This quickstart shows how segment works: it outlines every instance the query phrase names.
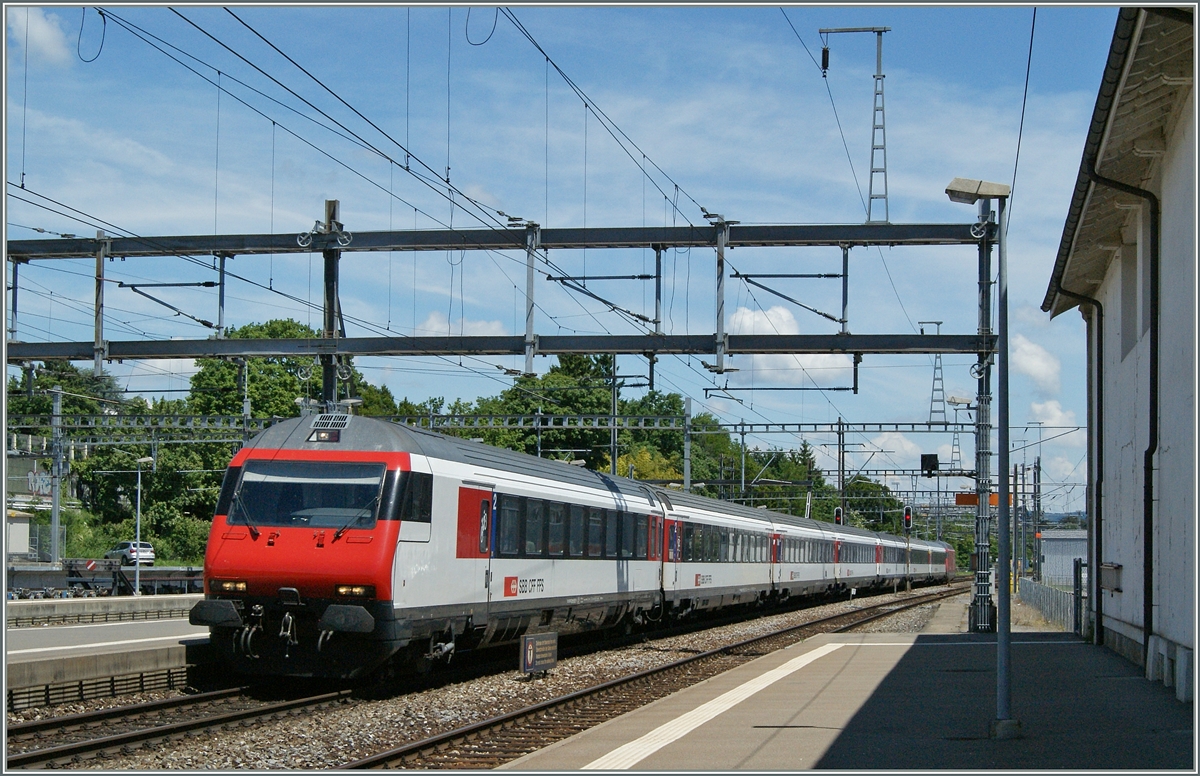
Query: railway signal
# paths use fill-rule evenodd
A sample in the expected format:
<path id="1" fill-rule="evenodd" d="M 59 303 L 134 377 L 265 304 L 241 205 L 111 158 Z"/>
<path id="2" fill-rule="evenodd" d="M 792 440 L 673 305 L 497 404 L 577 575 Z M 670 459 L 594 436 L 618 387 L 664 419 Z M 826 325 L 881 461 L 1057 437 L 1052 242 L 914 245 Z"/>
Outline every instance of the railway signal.
<path id="1" fill-rule="evenodd" d="M 843 512 L 842 507 L 839 506 L 834 508 L 834 516 L 835 524 L 839 525 L 843 525 Z"/>
<path id="2" fill-rule="evenodd" d="M 911 532 L 912 526 L 912 510 L 911 506 L 904 506 L 903 511 L 903 526 L 905 533 Z"/>

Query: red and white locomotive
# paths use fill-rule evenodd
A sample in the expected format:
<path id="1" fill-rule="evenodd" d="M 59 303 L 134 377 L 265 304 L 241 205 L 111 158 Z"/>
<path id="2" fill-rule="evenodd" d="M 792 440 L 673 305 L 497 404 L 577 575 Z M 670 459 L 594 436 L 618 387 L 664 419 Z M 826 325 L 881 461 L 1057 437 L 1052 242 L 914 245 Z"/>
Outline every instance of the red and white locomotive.
<path id="1" fill-rule="evenodd" d="M 691 612 L 864 587 L 944 580 L 954 576 L 954 553 L 948 544 L 875 533 L 706 498 L 376 419 L 339 413 L 285 420 L 263 431 L 234 457 L 225 476 L 206 551 L 204 575 L 206 597 L 191 610 L 190 622 L 210 627 L 212 642 L 236 670 L 246 673 L 352 678 L 394 659 L 449 656 L 454 651 L 517 640 L 521 635 L 547 631 L 563 633 L 678 617 Z"/>

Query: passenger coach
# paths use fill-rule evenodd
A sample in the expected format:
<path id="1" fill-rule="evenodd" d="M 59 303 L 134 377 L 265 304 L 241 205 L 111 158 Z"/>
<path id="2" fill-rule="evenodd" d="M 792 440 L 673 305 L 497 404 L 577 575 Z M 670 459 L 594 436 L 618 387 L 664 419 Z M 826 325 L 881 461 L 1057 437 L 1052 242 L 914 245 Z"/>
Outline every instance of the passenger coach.
<path id="1" fill-rule="evenodd" d="M 641 625 L 698 611 L 835 592 L 843 589 L 948 579 L 955 567 L 949 545 L 867 532 L 696 496 L 402 425 L 351 415 L 328 414 L 285 420 L 263 431 L 236 455 L 226 472 L 205 556 L 205 599 L 192 608 L 190 622 L 211 627 L 212 643 L 237 670 L 245 673 L 350 677 L 383 665 L 449 657 L 456 651 L 512 641 L 525 634 Z"/>

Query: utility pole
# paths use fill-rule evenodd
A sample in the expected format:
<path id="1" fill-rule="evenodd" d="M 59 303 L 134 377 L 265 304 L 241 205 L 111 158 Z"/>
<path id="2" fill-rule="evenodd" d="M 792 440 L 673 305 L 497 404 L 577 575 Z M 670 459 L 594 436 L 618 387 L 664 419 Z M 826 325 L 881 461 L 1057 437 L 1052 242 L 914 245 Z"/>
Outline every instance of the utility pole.
<path id="1" fill-rule="evenodd" d="M 526 376 L 533 375 L 533 358 L 536 345 L 536 336 L 534 332 L 534 299 L 535 261 L 539 238 L 539 229 L 536 223 L 526 223 L 526 318 L 525 341 L 525 367 L 524 372 Z"/>
<path id="2" fill-rule="evenodd" d="M 13 260 L 12 265 L 11 310 L 10 309 L 11 321 L 9 331 L 9 340 L 15 340 L 17 335 L 17 323 L 18 319 L 17 315 L 18 299 L 18 268 L 21 262 Z"/>
<path id="3" fill-rule="evenodd" d="M 618 407 L 618 391 L 616 355 L 611 355 L 611 405 L 610 428 L 610 473 L 616 477 L 618 470 L 618 465 L 617 461 L 618 451 L 617 431 L 616 422 Z"/>
<path id="4" fill-rule="evenodd" d="M 52 390 L 52 415 L 51 419 L 52 433 L 52 461 L 51 476 L 52 498 L 51 521 L 51 541 L 50 564 L 58 564 L 61 555 L 60 538 L 59 538 L 61 514 L 61 490 L 63 471 L 62 399 L 62 385 L 56 385 Z"/>
<path id="5" fill-rule="evenodd" d="M 229 256 L 223 253 L 220 256 L 219 266 L 218 321 L 216 331 L 216 339 L 222 339 L 225 335 L 224 315 L 225 309 L 226 271 L 226 261 Z"/>
<path id="6" fill-rule="evenodd" d="M 104 354 L 103 323 L 104 297 L 104 261 L 109 243 L 105 239 L 105 232 L 98 229 L 96 236 L 98 245 L 95 258 L 94 326 L 94 333 L 93 356 L 94 360 L 93 371 L 94 377 L 98 378 L 102 376 L 102 358 Z"/>
<path id="7" fill-rule="evenodd" d="M 684 478 L 683 489 L 686 493 L 691 491 L 691 432 L 692 402 L 691 397 L 685 397 L 684 418 L 684 447 L 683 464 L 684 468 L 683 477 Z"/>
<path id="8" fill-rule="evenodd" d="M 662 289 L 662 253 L 665 247 L 656 244 L 652 246 L 655 253 L 655 298 L 654 333 L 657 337 L 662 335 L 661 295 Z M 657 359 L 655 352 L 650 352 L 648 356 L 648 372 L 649 392 L 655 392 L 655 366 Z"/>
<path id="9" fill-rule="evenodd" d="M 339 300 L 338 293 L 339 266 L 341 252 L 338 248 L 327 248 L 322 251 L 324 263 L 324 287 L 323 326 L 322 337 L 326 339 L 336 339 L 338 335 L 337 321 Z M 325 412 L 333 412 L 336 407 L 336 369 L 335 356 L 330 353 L 319 355 L 322 366 L 322 397 Z M 324 229 L 326 233 L 341 232 L 339 200 L 326 200 Z"/>
<path id="10" fill-rule="evenodd" d="M 843 520 L 846 520 L 845 468 L 845 440 L 844 421 L 840 416 L 837 422 L 838 467 L 838 480 L 839 502 L 842 509 Z"/>
<path id="11" fill-rule="evenodd" d="M 977 378 L 975 441 L 976 457 L 976 489 L 975 554 L 976 558 L 974 592 L 969 618 L 971 631 L 993 632 L 995 627 L 991 594 L 990 555 L 990 461 L 991 353 L 981 351 L 971 373 Z M 979 203 L 979 224 L 981 228 L 979 248 L 978 295 L 978 332 L 981 337 L 990 336 L 990 287 L 991 283 L 990 268 L 991 244 L 986 231 L 992 223 L 991 200 L 981 199 Z"/>

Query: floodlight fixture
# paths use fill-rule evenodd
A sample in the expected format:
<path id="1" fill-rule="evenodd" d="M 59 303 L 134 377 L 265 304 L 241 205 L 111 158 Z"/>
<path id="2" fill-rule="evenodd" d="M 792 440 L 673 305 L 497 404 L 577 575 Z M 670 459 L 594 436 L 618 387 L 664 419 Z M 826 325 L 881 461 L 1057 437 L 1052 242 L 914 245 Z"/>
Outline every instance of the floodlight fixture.
<path id="1" fill-rule="evenodd" d="M 1001 199 L 1008 198 L 1011 194 L 1011 189 L 1009 185 L 973 179 L 954 178 L 945 190 L 951 202 L 966 204 L 973 204 L 982 199 Z"/>

